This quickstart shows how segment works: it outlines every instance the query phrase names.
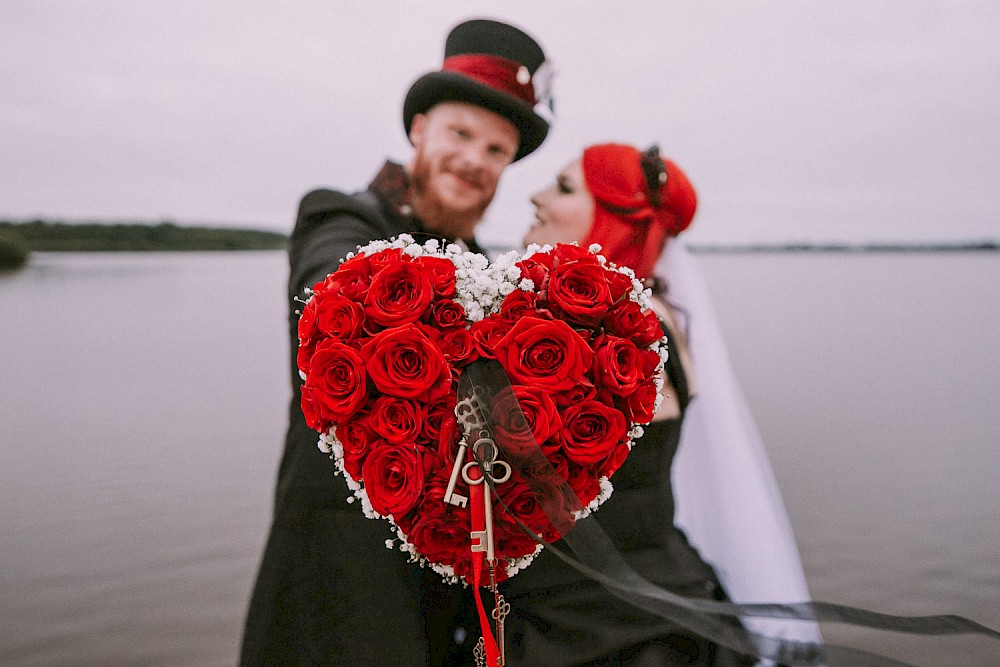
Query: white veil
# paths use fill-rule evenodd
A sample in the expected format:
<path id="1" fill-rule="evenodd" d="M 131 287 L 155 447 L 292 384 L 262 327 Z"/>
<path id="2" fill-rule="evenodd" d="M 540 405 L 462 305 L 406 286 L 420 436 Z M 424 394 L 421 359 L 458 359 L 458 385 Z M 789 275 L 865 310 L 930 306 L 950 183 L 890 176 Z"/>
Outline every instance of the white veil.
<path id="1" fill-rule="evenodd" d="M 679 449 L 672 468 L 672 480 L 676 505 L 676 522 L 702 556 L 714 567 L 731 601 L 738 603 L 770 602 L 775 603 L 808 602 L 810 597 L 796 543 L 774 475 L 755 423 L 731 367 L 727 350 L 698 262 L 682 242 L 672 238 L 653 272 L 668 279 L 668 299 L 685 311 L 696 393 L 685 413 Z M 819 626 L 811 622 L 744 617 L 743 623 L 755 633 L 797 641 L 820 642 Z"/>

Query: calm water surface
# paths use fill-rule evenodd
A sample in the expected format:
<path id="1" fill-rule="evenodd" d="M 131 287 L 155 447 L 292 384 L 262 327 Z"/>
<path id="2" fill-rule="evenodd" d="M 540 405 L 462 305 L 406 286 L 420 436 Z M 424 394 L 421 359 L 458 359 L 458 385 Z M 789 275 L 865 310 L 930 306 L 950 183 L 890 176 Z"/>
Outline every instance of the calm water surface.
<path id="1" fill-rule="evenodd" d="M 245 606 L 265 536 L 287 400 L 284 300 L 285 261 L 282 253 L 188 254 L 38 254 L 25 271 L 0 277 L 2 324 L 0 454 L 0 665 L 230 665 L 235 662 Z M 791 515 L 814 597 L 901 614 L 958 613 L 1000 628 L 1000 387 L 999 312 L 1000 256 L 993 254 L 822 255 L 816 254 L 702 255 L 732 357 L 762 431 Z M 851 633 L 831 625 L 823 633 L 921 665 L 996 665 L 1000 643 L 971 638 L 917 639 L 886 633 Z"/>

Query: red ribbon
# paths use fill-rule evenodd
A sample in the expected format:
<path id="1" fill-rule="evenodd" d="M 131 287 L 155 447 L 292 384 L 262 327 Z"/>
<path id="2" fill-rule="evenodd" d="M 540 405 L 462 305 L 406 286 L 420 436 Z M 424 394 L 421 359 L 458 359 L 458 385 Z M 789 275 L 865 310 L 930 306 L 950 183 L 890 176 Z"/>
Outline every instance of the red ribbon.
<path id="1" fill-rule="evenodd" d="M 476 80 L 491 87 L 520 99 L 532 107 L 536 105 L 535 91 L 530 79 L 522 84 L 518 79 L 518 73 L 523 66 L 516 62 L 495 56 L 482 54 L 464 54 L 450 57 L 444 61 L 442 69 L 446 71 L 452 71 Z"/>
<path id="2" fill-rule="evenodd" d="M 482 584 L 482 575 L 485 551 L 473 551 L 471 555 L 473 572 L 473 583 L 475 591 L 475 599 L 478 612 L 486 656 L 486 664 L 491 667 L 499 665 L 499 649 L 491 628 L 489 619 L 480 596 L 480 588 Z M 473 533 L 486 530 L 485 520 L 484 489 L 486 483 L 470 485 L 471 521 L 471 529 Z M 485 549 L 485 537 L 483 537 L 483 546 Z"/>

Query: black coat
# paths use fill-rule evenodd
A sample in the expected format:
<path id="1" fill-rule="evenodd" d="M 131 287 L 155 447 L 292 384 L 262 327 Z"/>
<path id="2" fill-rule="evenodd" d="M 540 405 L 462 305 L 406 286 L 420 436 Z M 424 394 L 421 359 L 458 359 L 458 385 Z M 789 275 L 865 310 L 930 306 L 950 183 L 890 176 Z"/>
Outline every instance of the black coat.
<path id="1" fill-rule="evenodd" d="M 455 623 L 447 611 L 449 605 L 463 606 L 461 589 L 444 585 L 439 576 L 408 561 L 402 552 L 386 549 L 385 541 L 393 536 L 387 521 L 367 519 L 358 506 L 345 501 L 351 495 L 342 476 L 335 476 L 334 462 L 317 448 L 318 434 L 306 425 L 300 406 L 301 380 L 296 366 L 297 322 L 305 291 L 337 268 L 344 256 L 373 240 L 422 231 L 418 220 L 403 213 L 384 198 L 367 191 L 351 195 L 330 190 L 316 190 L 303 197 L 289 247 L 289 323 L 292 393 L 287 434 L 277 482 L 273 522 L 247 616 L 240 665 L 405 665 L 444 664 L 440 651 L 459 647 L 447 647 Z M 472 654 L 467 642 L 462 652 Z"/>

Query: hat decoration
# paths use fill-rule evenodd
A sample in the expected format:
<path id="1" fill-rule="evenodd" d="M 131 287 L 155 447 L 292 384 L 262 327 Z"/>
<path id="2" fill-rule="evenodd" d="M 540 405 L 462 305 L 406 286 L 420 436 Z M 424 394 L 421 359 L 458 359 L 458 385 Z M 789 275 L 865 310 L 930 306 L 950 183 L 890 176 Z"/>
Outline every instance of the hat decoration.
<path id="1" fill-rule="evenodd" d="M 668 177 L 666 166 L 660 157 L 658 144 L 655 144 L 641 154 L 640 163 L 646 182 L 646 192 L 649 203 L 655 209 L 662 207 L 663 203 L 659 190 L 667 183 Z"/>

